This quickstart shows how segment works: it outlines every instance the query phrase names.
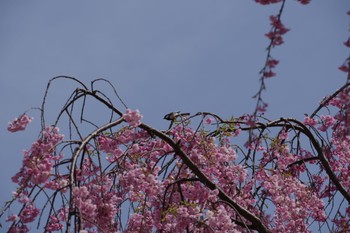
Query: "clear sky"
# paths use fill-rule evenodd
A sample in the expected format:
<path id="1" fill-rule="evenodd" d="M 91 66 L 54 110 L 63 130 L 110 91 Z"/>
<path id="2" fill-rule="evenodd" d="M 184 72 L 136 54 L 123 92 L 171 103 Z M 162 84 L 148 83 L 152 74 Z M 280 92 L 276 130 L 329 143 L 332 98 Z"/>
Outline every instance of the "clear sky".
<path id="1" fill-rule="evenodd" d="M 35 118 L 28 131 L 12 134 L 6 131 L 7 123 L 30 107 L 39 107 L 49 78 L 59 75 L 73 76 L 87 83 L 96 78 L 106 78 L 116 86 L 118 92 L 130 108 L 138 108 L 144 116 L 144 122 L 163 129 L 167 124 L 162 118 L 166 113 L 179 110 L 186 112 L 211 111 L 225 118 L 253 112 L 255 101 L 251 98 L 258 89 L 259 70 L 263 67 L 268 41 L 264 36 L 270 29 L 268 16 L 278 12 L 278 6 L 261 6 L 250 0 L 179 0 L 175 1 L 165 0 L 94 1 L 90 0 L 30 1 L 0 1 L 0 134 L 1 155 L 0 172 L 0 203 L 8 200 L 14 187 L 9 178 L 18 171 L 22 158 L 22 149 L 29 148 L 39 132 L 39 115 L 37 111 L 28 112 Z M 281 61 L 276 70 L 278 76 L 268 80 L 264 98 L 270 105 L 267 116 L 273 118 L 284 116 L 302 118 L 304 113 L 311 113 L 324 96 L 334 91 L 344 83 L 346 76 L 337 69 L 350 53 L 342 44 L 348 38 L 350 17 L 345 14 L 350 8 L 350 0 L 313 0 L 310 5 L 303 6 L 293 0 L 288 0 L 282 19 L 286 27 L 292 29 L 285 37 L 285 44 L 273 50 L 272 56 Z M 59 82 L 53 83 L 53 91 L 48 101 L 58 110 L 75 86 L 70 82 Z"/>

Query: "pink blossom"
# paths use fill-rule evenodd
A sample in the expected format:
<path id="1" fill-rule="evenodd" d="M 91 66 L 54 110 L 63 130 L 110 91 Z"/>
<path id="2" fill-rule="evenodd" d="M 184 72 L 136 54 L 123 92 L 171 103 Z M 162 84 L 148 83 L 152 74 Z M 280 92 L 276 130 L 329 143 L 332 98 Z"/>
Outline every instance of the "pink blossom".
<path id="1" fill-rule="evenodd" d="M 17 200 L 21 203 L 24 204 L 30 202 L 30 200 L 28 196 L 22 193 L 18 196 Z"/>
<path id="2" fill-rule="evenodd" d="M 338 69 L 342 71 L 347 73 L 348 72 L 350 71 L 349 66 L 348 66 L 344 64 L 342 65 L 338 68 Z"/>
<path id="3" fill-rule="evenodd" d="M 318 121 L 316 119 L 312 118 L 311 118 L 308 116 L 306 116 L 304 120 L 304 124 L 309 126 L 314 127 L 316 124 L 317 126 Z"/>
<path id="4" fill-rule="evenodd" d="M 238 137 L 242 131 L 241 129 L 236 129 L 234 132 L 233 136 L 236 137 Z"/>
<path id="5" fill-rule="evenodd" d="M 8 222 L 12 221 L 12 222 L 17 220 L 18 218 L 19 217 L 15 214 L 12 215 L 8 216 L 10 217 L 7 217 L 6 221 Z"/>
<path id="6" fill-rule="evenodd" d="M 208 199 L 209 201 L 213 202 L 213 203 L 217 201 L 219 192 L 219 190 L 215 189 L 216 190 L 212 190 L 209 192 Z"/>
<path id="7" fill-rule="evenodd" d="M 267 60 L 267 64 L 266 65 L 270 68 L 275 68 L 275 67 L 279 62 L 280 61 L 270 58 Z"/>
<path id="8" fill-rule="evenodd" d="M 7 129 L 8 131 L 13 132 L 22 131 L 26 129 L 27 125 L 31 122 L 33 118 L 28 116 L 29 115 L 24 114 L 19 117 L 20 118 L 16 118 L 11 122 L 9 122 L 9 125 Z"/>
<path id="9" fill-rule="evenodd" d="M 346 47 L 350 47 L 350 39 L 348 39 L 348 40 L 344 42 L 344 44 Z"/>
<path id="10" fill-rule="evenodd" d="M 290 30 L 286 28 L 285 27 L 282 23 L 279 17 L 277 16 L 272 15 L 268 18 L 270 19 L 270 24 L 273 26 L 275 35 L 282 35 L 288 32 Z"/>
<path id="11" fill-rule="evenodd" d="M 34 204 L 27 204 L 21 213 L 20 216 L 19 216 L 22 222 L 25 223 L 33 222 L 39 214 L 41 212 L 37 208 L 32 205 Z"/>
<path id="12" fill-rule="evenodd" d="M 271 40 L 272 40 L 276 37 L 276 33 L 275 33 L 272 31 L 269 32 L 264 35 L 267 37 Z"/>
<path id="13" fill-rule="evenodd" d="M 56 216 L 50 216 L 50 220 L 49 220 L 48 224 L 45 229 L 46 229 L 46 231 L 50 232 L 55 231 L 59 231 L 63 229 L 63 225 L 60 221 Z"/>
<path id="14" fill-rule="evenodd" d="M 257 107 L 257 111 L 262 112 L 262 113 L 267 111 L 268 104 L 264 102 L 260 102 L 258 106 Z"/>
<path id="15" fill-rule="evenodd" d="M 213 118 L 210 117 L 206 118 L 206 119 L 205 123 L 210 125 L 213 121 Z"/>
<path id="16" fill-rule="evenodd" d="M 129 126 L 135 127 L 139 126 L 141 124 L 141 120 L 143 117 L 140 113 L 138 109 L 135 110 L 135 111 L 128 109 L 127 109 L 125 114 L 123 114 L 123 116 L 126 122 L 127 122 L 131 125 Z"/>
<path id="17" fill-rule="evenodd" d="M 310 0 L 298 0 L 301 4 L 306 5 L 310 3 L 312 1 Z"/>
<path id="18" fill-rule="evenodd" d="M 243 226 L 252 224 L 237 211 L 221 199 L 224 194 L 254 215 L 272 232 L 309 232 L 312 222 L 321 226 L 324 221 L 330 222 L 334 220 L 334 225 L 342 230 L 349 220 L 350 210 L 342 210 L 341 216 L 334 218 L 325 214 L 323 201 L 329 197 L 335 197 L 336 187 L 332 185 L 315 152 L 304 139 L 299 140 L 300 124 L 294 127 L 297 120 L 279 119 L 274 122 L 255 115 L 245 115 L 236 119 L 234 124 L 227 123 L 227 128 L 219 126 L 218 135 L 211 133 L 213 119 L 207 115 L 203 122 L 199 120 L 200 127 L 190 127 L 190 122 L 185 120 L 180 124 L 166 131 L 165 134 L 175 142 L 178 148 L 174 149 L 168 142 L 139 128 L 116 126 L 98 134 L 86 134 L 93 139 L 84 145 L 84 135 L 76 141 L 72 138 L 65 143 L 57 128 L 46 127 L 28 151 L 24 151 L 21 170 L 12 178 L 19 186 L 14 197 L 23 207 L 18 217 L 10 214 L 6 221 L 14 222 L 13 228 L 8 232 L 28 232 L 29 230 L 23 223 L 35 222 L 39 214 L 51 213 L 42 225 L 45 231 L 62 231 L 69 217 L 72 223 L 72 231 L 80 229 L 80 233 L 117 232 L 119 227 L 126 233 L 159 231 L 168 232 L 236 232 L 248 231 Z M 348 132 L 350 111 L 350 89 L 344 89 L 328 102 L 330 112 L 337 108 L 337 114 L 321 115 L 318 120 L 307 116 L 304 120 L 304 125 L 316 127 L 309 130 L 319 140 L 329 140 L 322 149 L 335 175 L 346 189 L 350 189 L 350 148 L 350 137 Z M 141 116 L 137 111 L 127 110 L 123 117 L 131 126 L 140 124 Z M 44 209 L 52 207 L 51 212 L 39 212 L 32 201 L 38 201 L 40 192 L 49 199 Z M 210 188 L 194 170 L 193 166 L 215 185 Z M 85 146 L 73 164 L 72 159 L 74 148 Z M 129 209 L 129 215 L 123 223 L 119 221 L 124 209 Z M 265 69 L 269 71 L 277 64 L 271 57 Z M 261 100 L 257 108 L 261 112 L 266 110 L 267 105 Z M 195 164 L 190 166 L 184 162 L 183 153 Z M 64 152 L 68 151 L 65 160 L 58 153 L 62 147 Z M 235 144 L 247 139 L 246 148 Z M 249 137 L 243 138 L 235 138 L 240 132 Z M 280 27 L 279 22 L 275 22 L 275 27 Z M 102 159 L 107 153 L 107 161 Z M 320 168 L 315 175 L 313 170 Z"/>
<path id="19" fill-rule="evenodd" d="M 98 138 L 99 145 L 99 149 L 107 153 L 113 153 L 117 150 L 119 145 L 118 141 L 114 138 L 102 135 L 101 134 Z"/>
<path id="20" fill-rule="evenodd" d="M 20 184 L 23 188 L 47 182 L 48 181 L 55 162 L 56 161 L 60 160 L 63 156 L 53 154 L 55 146 L 63 140 L 63 135 L 59 134 L 59 128 L 46 127 L 42 133 L 42 137 L 34 143 L 29 151 L 23 151 L 23 158 L 21 170 L 14 176 L 12 178 L 13 182 Z"/>
<path id="21" fill-rule="evenodd" d="M 263 74 L 264 78 L 270 78 L 275 76 L 277 74 L 272 71 L 270 69 L 269 71 L 265 71 Z"/>
<path id="22" fill-rule="evenodd" d="M 334 117 L 333 117 L 329 115 L 325 115 L 327 116 L 322 116 L 320 117 L 322 122 L 322 125 L 318 128 L 322 131 L 326 131 L 330 126 L 334 125 L 335 121 Z"/>
<path id="23" fill-rule="evenodd" d="M 117 207 L 120 202 L 120 198 L 117 197 L 115 192 L 111 192 L 109 191 L 113 183 L 112 181 L 107 178 L 103 178 L 102 185 L 100 180 L 93 180 L 84 186 L 78 187 L 73 188 L 74 203 L 79 213 L 86 221 L 84 220 L 82 225 L 84 229 L 92 228 L 96 225 L 103 232 L 116 232 L 111 230 L 116 229 L 114 225 L 116 220 L 114 218 L 117 212 Z"/>
<path id="24" fill-rule="evenodd" d="M 271 41 L 271 45 L 273 46 L 277 46 L 282 44 L 284 43 L 283 38 L 282 36 L 288 32 L 290 30 L 284 26 L 278 16 L 271 15 L 270 18 L 270 23 L 272 27 L 269 33 L 265 34 Z M 276 60 L 274 60 L 273 63 L 276 63 Z"/>
<path id="25" fill-rule="evenodd" d="M 281 140 L 286 140 L 288 138 L 289 134 L 287 130 L 284 130 L 280 131 L 280 132 L 278 136 L 278 139 Z"/>
<path id="26" fill-rule="evenodd" d="M 280 2 L 283 0 L 256 0 L 254 1 L 263 5 L 266 5 Z"/>

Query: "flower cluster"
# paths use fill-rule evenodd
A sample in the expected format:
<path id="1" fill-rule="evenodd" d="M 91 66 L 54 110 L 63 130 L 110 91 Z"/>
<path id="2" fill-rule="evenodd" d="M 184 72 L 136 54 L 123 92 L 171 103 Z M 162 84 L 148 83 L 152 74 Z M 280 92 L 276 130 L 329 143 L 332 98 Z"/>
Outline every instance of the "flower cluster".
<path id="1" fill-rule="evenodd" d="M 342 72 L 349 73 L 350 71 L 350 59 L 348 59 L 350 58 L 346 59 L 344 63 L 339 67 L 339 70 L 344 71 Z"/>
<path id="2" fill-rule="evenodd" d="M 311 118 L 308 116 L 306 116 L 304 120 L 304 124 L 312 127 L 316 126 L 318 123 L 317 119 Z"/>
<path id="3" fill-rule="evenodd" d="M 34 221 L 39 214 L 39 209 L 36 208 L 32 203 L 28 202 L 28 204 L 26 204 L 24 208 L 19 216 L 19 217 L 23 224 L 24 223 L 29 223 Z"/>
<path id="4" fill-rule="evenodd" d="M 64 196 L 61 209 L 50 214 L 45 227 L 48 232 L 64 230 L 64 223 L 68 221 L 71 208 L 79 220 L 75 224 L 80 232 L 117 232 L 122 229 L 126 232 L 152 231 L 177 232 L 189 231 L 194 232 L 243 232 L 251 223 L 219 198 L 222 192 L 243 208 L 256 216 L 273 232 L 308 232 L 310 225 L 307 220 L 323 223 L 327 218 L 322 198 L 331 197 L 335 193 L 325 186 L 328 180 L 322 173 L 310 176 L 312 181 L 308 182 L 301 181 L 305 175 L 307 163 L 315 164 L 313 153 L 292 144 L 289 138 L 295 138 L 297 127 L 288 124 L 280 130 L 276 136 L 263 136 L 255 133 L 251 134 L 245 148 L 236 149 L 230 142 L 244 133 L 246 127 L 257 128 L 263 125 L 254 121 L 248 116 L 243 116 L 222 125 L 215 137 L 204 130 L 205 126 L 212 127 L 212 119 L 203 124 L 203 130 L 199 129 L 194 130 L 186 124 L 176 125 L 166 132 L 166 136 L 178 144 L 176 149 L 164 140 L 142 129 L 122 125 L 117 130 L 111 129 L 96 134 L 87 145 L 74 166 L 74 184 L 69 183 L 71 173 L 59 174 L 59 168 L 65 164 L 61 157 L 55 154 L 56 146 L 64 140 L 57 128 L 48 127 L 42 132 L 42 136 L 34 143 L 29 151 L 25 151 L 23 165 L 20 172 L 12 179 L 22 187 L 15 193 L 15 197 L 24 207 L 22 213 L 10 215 L 7 220 L 17 223 L 11 230 L 30 229 L 25 225 L 35 220 L 40 212 L 31 199 L 30 188 L 41 187 Z M 350 101 L 349 90 L 345 90 L 337 95 L 329 104 L 341 110 L 336 116 L 322 115 L 316 120 L 310 117 L 305 117 L 304 124 L 312 126 L 314 130 L 334 131 L 332 138 L 332 148 L 327 149 L 330 160 L 330 165 L 345 187 L 350 188 L 350 173 L 347 168 L 350 164 L 349 153 L 349 143 L 344 142 L 345 133 L 340 133 L 348 126 L 344 123 Z M 194 172 L 194 168 L 198 170 L 217 186 L 211 190 Z M 128 219 L 121 221 L 121 209 L 130 205 Z M 186 164 L 177 151 L 181 150 L 194 165 Z M 243 156 L 239 155 L 239 151 L 247 151 Z M 235 134 L 234 130 L 240 130 L 240 134 Z M 337 222 L 345 222 L 340 217 Z M 68 203 L 71 194 L 72 201 Z M 294 132 L 293 136 L 288 135 Z"/>
<path id="5" fill-rule="evenodd" d="M 139 126 L 141 124 L 141 120 L 143 117 L 140 113 L 138 109 L 137 109 L 134 111 L 130 109 L 127 109 L 125 114 L 123 116 L 126 122 L 128 122 L 130 126 L 135 127 Z"/>
<path id="6" fill-rule="evenodd" d="M 13 182 L 18 183 L 23 188 L 33 187 L 33 185 L 43 184 L 49 179 L 54 163 L 62 158 L 62 156 L 58 156 L 54 154 L 55 150 L 55 146 L 63 140 L 63 135 L 59 134 L 59 129 L 57 128 L 47 127 L 42 133 L 42 138 L 38 140 L 34 143 L 29 151 L 24 151 L 24 157 L 21 169 L 14 177 L 12 177 Z"/>
<path id="7" fill-rule="evenodd" d="M 334 117 L 329 115 L 324 115 L 326 116 L 321 115 L 323 116 L 320 116 L 322 125 L 319 128 L 319 130 L 324 132 L 327 131 L 328 128 L 334 125 L 336 121 Z"/>
<path id="8" fill-rule="evenodd" d="M 24 114 L 19 117 L 20 118 L 16 118 L 11 122 L 10 122 L 8 127 L 7 130 L 11 132 L 14 132 L 21 131 L 25 130 L 27 126 L 33 119 L 34 118 L 27 116 L 29 115 Z"/>
<path id="9" fill-rule="evenodd" d="M 157 164 L 164 156 L 164 160 L 172 160 L 171 148 L 165 143 L 159 140 L 139 137 L 137 140 L 142 140 L 125 151 L 126 158 L 123 173 L 117 177 L 127 194 L 128 199 L 134 203 L 139 203 L 139 211 L 131 215 L 128 226 L 127 232 L 137 232 L 141 226 L 145 229 L 152 229 L 152 226 L 167 232 L 181 232 L 187 229 L 191 231 L 204 231 L 211 229 L 217 232 L 236 232 L 239 228 L 230 219 L 236 215 L 235 211 L 228 210 L 222 205 L 214 205 L 218 200 L 218 190 L 212 191 L 199 182 L 187 182 L 186 180 L 191 178 L 191 171 L 183 165 L 181 161 L 177 161 L 165 180 L 161 180 L 160 175 L 163 176 L 161 167 Z M 243 166 L 234 164 L 237 157 L 236 152 L 227 145 L 217 146 L 213 139 L 197 133 L 188 128 L 176 126 L 169 132 L 175 140 L 182 142 L 182 150 L 186 152 L 194 163 L 199 166 L 205 174 L 213 180 L 217 180 L 223 190 L 236 198 L 237 202 L 251 209 L 254 202 L 247 193 L 238 193 L 234 187 L 244 182 L 248 176 Z"/>
<path id="10" fill-rule="evenodd" d="M 310 216 L 316 220 L 322 222 L 326 220 L 327 218 L 324 211 L 324 203 L 316 196 L 312 192 L 308 191 L 307 187 L 291 176 L 285 173 L 268 174 L 267 172 L 261 172 L 258 177 L 262 182 L 263 186 L 266 190 L 268 196 L 271 196 L 272 202 L 276 208 L 273 220 L 275 222 L 273 232 L 308 232 L 307 228 L 307 224 L 305 224 L 305 220 Z"/>
<path id="11" fill-rule="evenodd" d="M 14 222 L 20 220 L 23 225 L 18 230 L 18 232 L 27 232 L 30 230 L 24 225 L 26 224 L 34 221 L 38 215 L 39 215 L 40 211 L 39 209 L 35 207 L 34 203 L 28 198 L 28 196 L 21 194 L 22 195 L 17 195 L 18 199 L 17 199 L 19 202 L 23 204 L 23 208 L 20 213 L 19 215 L 13 214 L 9 216 L 6 220 L 6 221 L 10 222 Z"/>
<path id="12" fill-rule="evenodd" d="M 337 125 L 335 132 L 334 130 L 334 134 L 337 134 L 338 136 L 343 138 L 347 136 L 350 132 L 350 88 L 347 88 L 342 91 L 334 98 L 330 101 L 329 102 L 328 104 L 337 108 L 338 112 L 334 115 L 334 119 L 338 122 L 334 123 Z"/>
<path id="13" fill-rule="evenodd" d="M 110 191 L 112 182 L 108 177 L 106 177 L 101 181 L 94 180 L 87 183 L 83 186 L 73 188 L 74 203 L 79 213 L 82 218 L 82 227 L 84 230 L 98 228 L 102 232 L 117 232 L 115 222 L 115 216 L 118 210 L 118 206 L 121 202 L 121 199 L 117 197 L 116 192 Z"/>
<path id="14" fill-rule="evenodd" d="M 59 231 L 63 229 L 63 225 L 60 219 L 55 216 L 50 216 L 49 218 L 49 222 L 47 227 L 45 229 L 46 231 L 51 232 L 55 231 Z"/>
<path id="15" fill-rule="evenodd" d="M 34 143 L 29 151 L 24 151 L 24 157 L 21 169 L 16 175 L 12 177 L 12 181 L 20 185 L 20 187 L 14 195 L 17 200 L 24 205 L 24 208 L 19 216 L 20 221 L 24 224 L 33 222 L 40 212 L 30 200 L 27 190 L 41 184 L 48 189 L 54 181 L 51 181 L 50 178 L 53 168 L 54 163 L 62 158 L 62 156 L 58 156 L 54 154 L 55 146 L 63 140 L 63 135 L 59 134 L 59 129 L 57 128 L 47 127 L 42 133 L 42 137 Z M 24 225 L 14 231 L 17 232 L 27 232 L 28 227 Z M 61 181 L 61 185 L 57 185 L 56 189 L 62 188 L 62 186 L 66 186 L 67 182 Z M 57 225 L 50 224 L 50 227 L 57 228 Z M 11 218 L 12 221 L 16 221 L 19 219 Z M 51 222 L 56 221 L 53 218 Z"/>
<path id="16" fill-rule="evenodd" d="M 265 34 L 270 40 L 271 41 L 268 49 L 270 52 L 270 49 L 276 46 L 278 46 L 284 43 L 283 39 L 283 35 L 287 33 L 289 30 L 282 24 L 281 19 L 281 15 L 276 15 L 278 16 L 271 15 L 269 19 L 270 19 L 271 28 L 269 33 Z M 276 74 L 273 70 L 279 62 L 279 61 L 271 57 L 270 53 L 269 52 L 266 62 L 265 66 L 262 72 L 264 78 L 270 78 L 275 76 Z"/>
<path id="17" fill-rule="evenodd" d="M 283 35 L 287 33 L 290 30 L 283 25 L 281 21 L 280 16 L 276 16 L 272 15 L 270 17 L 270 23 L 272 27 L 269 33 L 266 34 L 266 38 L 267 36 L 271 41 L 272 46 L 274 47 L 280 45 L 284 43 L 283 39 Z"/>

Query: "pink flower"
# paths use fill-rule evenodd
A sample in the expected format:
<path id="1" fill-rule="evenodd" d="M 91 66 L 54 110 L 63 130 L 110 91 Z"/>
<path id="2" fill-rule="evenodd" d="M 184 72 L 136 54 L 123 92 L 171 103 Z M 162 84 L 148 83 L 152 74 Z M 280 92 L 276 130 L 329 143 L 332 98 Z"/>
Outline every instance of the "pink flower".
<path id="1" fill-rule="evenodd" d="M 269 58 L 266 65 L 270 68 L 275 68 L 275 67 L 279 62 L 279 61 L 272 58 Z"/>
<path id="2" fill-rule="evenodd" d="M 286 33 L 291 29 L 285 28 L 285 27 L 282 23 L 279 17 L 277 16 L 271 15 L 270 18 L 270 23 L 275 29 L 275 34 L 276 34 L 282 35 Z"/>
<path id="3" fill-rule="evenodd" d="M 30 202 L 30 200 L 28 196 L 22 193 L 18 196 L 18 201 L 23 204 Z"/>
<path id="4" fill-rule="evenodd" d="M 270 31 L 270 32 L 265 34 L 265 36 L 272 40 L 276 37 L 276 34 L 274 32 Z"/>
<path id="5" fill-rule="evenodd" d="M 347 73 L 348 72 L 350 71 L 349 67 L 347 65 L 343 64 L 344 65 L 341 65 L 338 69 L 342 71 Z"/>
<path id="6" fill-rule="evenodd" d="M 99 145 L 99 149 L 107 153 L 114 153 L 118 148 L 118 141 L 116 139 L 102 135 L 101 134 L 98 138 Z"/>
<path id="7" fill-rule="evenodd" d="M 271 15 L 270 18 L 270 23 L 272 27 L 269 33 L 265 34 L 271 41 L 271 45 L 274 46 L 272 47 L 280 45 L 284 43 L 282 35 L 286 34 L 290 29 L 286 28 L 282 23 L 279 17 L 277 16 Z"/>
<path id="8" fill-rule="evenodd" d="M 209 118 L 207 118 L 205 122 L 207 122 L 205 123 L 210 125 L 213 121 L 213 120 L 210 116 Z"/>
<path id="9" fill-rule="evenodd" d="M 39 209 L 38 209 L 31 204 L 30 204 L 26 206 L 21 213 L 20 216 L 19 216 L 22 222 L 25 223 L 33 222 L 39 214 Z"/>
<path id="10" fill-rule="evenodd" d="M 9 125 L 7 129 L 8 131 L 13 132 L 22 131 L 26 129 L 27 125 L 31 122 L 33 118 L 32 118 L 25 114 L 24 114 L 19 117 L 20 118 L 16 118 L 11 122 L 9 122 Z"/>
<path id="11" fill-rule="evenodd" d="M 326 131 L 330 126 L 334 125 L 335 121 L 335 120 L 332 116 L 328 115 L 326 116 L 322 116 L 320 117 L 322 121 L 322 125 L 318 128 L 322 131 Z"/>
<path id="12" fill-rule="evenodd" d="M 306 5 L 310 3 L 312 1 L 310 0 L 298 0 L 301 4 Z"/>
<path id="13" fill-rule="evenodd" d="M 265 71 L 263 74 L 264 78 L 270 78 L 275 76 L 277 74 L 272 71 L 270 69 L 269 71 Z"/>
<path id="14" fill-rule="evenodd" d="M 208 200 L 214 203 L 215 202 L 217 202 L 219 192 L 220 191 L 216 189 L 214 190 L 209 191 Z"/>
<path id="15" fill-rule="evenodd" d="M 57 161 L 63 157 L 54 153 L 53 154 L 55 146 L 63 140 L 63 135 L 59 134 L 59 130 L 56 126 L 55 128 L 47 127 L 42 133 L 42 138 L 39 139 L 34 143 L 29 151 L 24 151 L 23 154 L 24 156 L 21 169 L 14 177 L 12 177 L 13 182 L 17 183 L 23 187 L 35 185 L 47 182 L 49 178 L 54 165 L 56 160 Z M 22 200 L 25 201 L 25 199 Z"/>
<path id="16" fill-rule="evenodd" d="M 141 124 L 141 120 L 143 117 L 140 113 L 138 109 L 137 109 L 134 111 L 130 110 L 132 109 L 127 109 L 125 114 L 123 114 L 123 116 L 126 122 L 128 122 L 130 126 L 136 127 L 140 125 Z"/>
<path id="17" fill-rule="evenodd" d="M 260 102 L 258 106 L 257 107 L 257 111 L 262 112 L 262 113 L 267 111 L 268 104 L 263 102 Z"/>
<path id="18" fill-rule="evenodd" d="M 344 42 L 344 44 L 345 46 L 350 47 L 350 39 L 348 39 L 348 40 Z"/>
<path id="19" fill-rule="evenodd" d="M 50 220 L 47 226 L 46 225 L 46 230 L 49 232 L 55 231 L 59 231 L 63 229 L 63 225 L 60 221 L 56 216 L 50 216 Z"/>
<path id="20" fill-rule="evenodd" d="M 256 0 L 254 1 L 263 5 L 266 5 L 276 3 L 281 2 L 281 0 Z"/>
<path id="21" fill-rule="evenodd" d="M 6 222 L 8 222 L 12 221 L 12 222 L 17 220 L 18 218 L 19 217 L 15 214 L 12 214 L 14 215 L 10 215 L 8 218 L 7 216 Z"/>
<path id="22" fill-rule="evenodd" d="M 314 127 L 312 126 L 314 126 L 319 122 L 315 119 L 311 118 L 308 116 L 306 118 L 305 116 L 304 123 L 306 125 Z"/>

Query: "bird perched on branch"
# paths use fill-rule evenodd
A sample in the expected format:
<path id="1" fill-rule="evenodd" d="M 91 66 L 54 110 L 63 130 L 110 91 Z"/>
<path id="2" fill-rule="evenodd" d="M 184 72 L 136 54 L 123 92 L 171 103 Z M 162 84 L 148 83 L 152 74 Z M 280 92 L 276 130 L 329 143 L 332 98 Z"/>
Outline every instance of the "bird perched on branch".
<path id="1" fill-rule="evenodd" d="M 180 117 L 190 116 L 189 115 L 191 114 L 189 113 L 180 113 L 180 111 L 176 111 L 178 112 L 172 112 L 165 115 L 164 118 L 166 120 L 173 121 Z"/>
<path id="2" fill-rule="evenodd" d="M 178 112 L 172 112 L 165 115 L 164 118 L 166 120 L 171 121 L 171 123 L 169 127 L 169 129 L 171 128 L 175 120 L 176 121 L 178 118 L 182 119 L 182 118 L 190 115 L 190 113 L 180 113 L 180 111 L 176 111 Z"/>

